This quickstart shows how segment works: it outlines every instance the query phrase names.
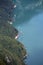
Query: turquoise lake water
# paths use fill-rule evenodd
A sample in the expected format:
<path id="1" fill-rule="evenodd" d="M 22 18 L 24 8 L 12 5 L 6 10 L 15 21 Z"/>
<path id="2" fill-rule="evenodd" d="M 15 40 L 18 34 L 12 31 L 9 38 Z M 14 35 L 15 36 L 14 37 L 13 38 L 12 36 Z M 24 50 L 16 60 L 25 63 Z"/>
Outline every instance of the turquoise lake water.
<path id="1" fill-rule="evenodd" d="M 20 23 L 18 22 L 19 23 L 14 26 L 19 30 L 20 34 L 20 38 L 19 36 L 18 40 L 23 43 L 27 51 L 27 52 L 29 55 L 26 61 L 24 61 L 28 64 L 26 65 L 43 65 L 43 13 L 41 13 L 39 14 L 34 16 L 29 20 L 22 24 L 18 24 Z"/>

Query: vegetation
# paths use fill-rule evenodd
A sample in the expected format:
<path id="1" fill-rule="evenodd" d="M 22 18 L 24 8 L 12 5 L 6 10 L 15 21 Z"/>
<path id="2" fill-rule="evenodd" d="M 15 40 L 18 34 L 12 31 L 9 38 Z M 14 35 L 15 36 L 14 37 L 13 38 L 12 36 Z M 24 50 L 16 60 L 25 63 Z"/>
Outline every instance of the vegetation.
<path id="1" fill-rule="evenodd" d="M 9 24 L 13 19 L 12 20 L 13 16 L 13 10 L 14 12 L 13 4 L 14 6 L 13 0 L 0 0 L 0 65 L 25 65 L 23 61 L 23 58 L 26 54 L 26 52 L 23 45 L 21 44 L 23 43 L 18 42 L 20 41 L 15 40 L 15 36 L 18 35 L 18 31 L 11 25 Z M 8 23 L 8 21 L 9 21 L 9 22 Z"/>
<path id="2" fill-rule="evenodd" d="M 12 28 L 14 27 L 9 24 L 5 22 L 3 23 L 4 22 L 0 22 L 0 34 L 7 36 L 10 36 L 11 38 L 15 38 L 16 35 L 18 35 L 18 31 L 14 28 Z"/>
<path id="3" fill-rule="evenodd" d="M 11 65 L 12 62 L 12 65 L 15 65 L 14 63 L 16 63 L 16 65 L 24 65 L 24 63 L 23 63 L 23 58 L 25 56 L 26 53 L 24 47 L 22 44 L 14 39 L 11 39 L 10 37 L 7 36 L 4 36 L 4 35 L 0 35 L 0 59 L 4 60 L 2 62 L 5 62 L 6 61 L 7 64 L 7 60 L 5 60 L 6 56 L 9 57 L 9 58 L 11 62 L 10 62 L 10 65 Z M 1 56 L 2 55 L 2 57 Z M 0 60 L 1 61 L 1 60 Z M 13 61 L 14 61 L 14 62 Z M 0 62 L 1 63 L 1 62 Z M 4 63 L 5 64 L 5 63 Z"/>

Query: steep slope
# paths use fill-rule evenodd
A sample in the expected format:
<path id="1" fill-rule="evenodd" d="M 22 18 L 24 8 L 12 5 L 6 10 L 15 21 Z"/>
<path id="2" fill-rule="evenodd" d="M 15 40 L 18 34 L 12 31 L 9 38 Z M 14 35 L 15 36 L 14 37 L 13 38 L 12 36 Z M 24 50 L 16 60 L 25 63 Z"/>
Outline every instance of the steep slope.
<path id="1" fill-rule="evenodd" d="M 24 65 L 23 60 L 24 55 L 25 57 L 26 52 L 23 45 L 19 42 L 14 39 L 9 38 L 11 37 L 0 35 L 0 60 L 2 59 L 3 60 L 2 63 L 3 61 L 6 65 L 6 62 L 8 65 L 8 63 L 11 65 L 15 65 L 16 62 L 16 65 Z M 2 56 L 2 57 L 1 58 L 1 56 Z M 6 58 L 7 57 L 9 58 Z M 9 59 L 9 62 L 8 61 Z M 1 64 L 1 61 L 0 62 Z"/>
<path id="2" fill-rule="evenodd" d="M 18 31 L 10 24 L 13 23 L 13 19 L 14 13 L 13 14 L 14 8 L 14 4 L 13 0 L 0 0 L 0 65 L 25 65 L 23 61 L 23 57 L 26 55 L 26 51 L 24 47 L 24 45 L 23 45 L 19 42 L 16 40 L 15 41 L 15 36 L 19 35 L 18 34 Z"/>
<path id="3" fill-rule="evenodd" d="M 11 25 L 9 23 L 3 22 L 5 23 L 0 22 L 0 34 L 4 35 L 9 36 L 12 38 L 16 38 L 14 37 L 18 35 L 18 31 Z"/>

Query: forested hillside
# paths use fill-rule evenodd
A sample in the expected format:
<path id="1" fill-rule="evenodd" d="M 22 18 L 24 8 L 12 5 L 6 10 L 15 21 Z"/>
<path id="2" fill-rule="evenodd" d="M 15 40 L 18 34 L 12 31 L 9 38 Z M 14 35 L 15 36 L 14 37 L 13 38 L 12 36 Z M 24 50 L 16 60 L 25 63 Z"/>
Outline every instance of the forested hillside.
<path id="1" fill-rule="evenodd" d="M 26 50 L 25 49 L 23 44 L 22 46 L 22 43 L 18 42 L 20 41 L 15 40 L 15 38 L 18 34 L 18 30 L 16 29 L 12 26 L 14 13 L 13 14 L 15 7 L 15 2 L 14 4 L 13 0 L 0 0 L 0 65 L 25 65 L 24 61 L 23 63 L 23 58 L 26 54 Z"/>

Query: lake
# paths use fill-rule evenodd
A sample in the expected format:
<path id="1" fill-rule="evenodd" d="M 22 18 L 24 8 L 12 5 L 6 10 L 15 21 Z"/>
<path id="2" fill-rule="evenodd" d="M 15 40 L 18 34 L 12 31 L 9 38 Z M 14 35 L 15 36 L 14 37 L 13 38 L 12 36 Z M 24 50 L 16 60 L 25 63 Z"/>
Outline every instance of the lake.
<path id="1" fill-rule="evenodd" d="M 24 24 L 19 24 L 19 22 L 14 26 L 19 30 L 20 34 L 20 38 L 19 36 L 18 40 L 23 43 L 27 51 L 27 52 L 29 55 L 27 59 L 27 60 L 24 61 L 28 64 L 26 65 L 43 65 L 43 13 L 40 13 L 34 16 L 29 20 L 23 23 Z M 15 21 L 15 23 L 16 23 L 16 22 Z"/>

